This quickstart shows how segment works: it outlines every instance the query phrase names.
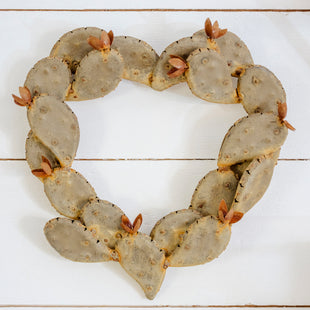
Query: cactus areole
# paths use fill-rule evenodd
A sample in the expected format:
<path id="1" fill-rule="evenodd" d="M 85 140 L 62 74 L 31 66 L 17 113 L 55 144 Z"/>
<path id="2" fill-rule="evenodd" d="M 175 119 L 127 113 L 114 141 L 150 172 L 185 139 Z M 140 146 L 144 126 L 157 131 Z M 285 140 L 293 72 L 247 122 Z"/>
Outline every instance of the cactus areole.
<path id="1" fill-rule="evenodd" d="M 99 262 L 112 261 L 119 262 L 126 272 L 137 281 L 144 291 L 147 298 L 153 299 L 159 291 L 167 268 L 200 265 L 215 259 L 227 248 L 231 235 L 231 226 L 243 218 L 245 213 L 255 205 L 267 189 L 282 146 L 289 130 L 296 130 L 286 119 L 287 108 L 285 91 L 276 76 L 265 67 L 255 65 L 245 43 L 237 36 L 226 29 L 220 29 L 217 20 L 212 24 L 208 17 L 204 29 L 195 32 L 191 37 L 182 38 L 170 44 L 159 56 L 150 45 L 139 39 L 127 36 L 114 37 L 112 30 L 108 32 L 95 27 L 79 28 L 65 34 L 56 42 L 49 56 L 37 62 L 29 72 L 23 87 L 19 87 L 20 96 L 12 95 L 17 106 L 26 107 L 30 130 L 26 143 L 26 158 L 32 172 L 44 185 L 44 190 L 51 204 L 63 217 L 49 220 L 44 229 L 45 236 L 52 247 L 62 256 L 73 261 L 86 262 Z M 206 101 L 230 104 L 241 103 L 248 115 L 236 121 L 225 136 L 219 152 L 217 169 L 209 172 L 200 180 L 193 194 L 190 206 L 170 213 L 157 221 L 149 236 L 139 231 L 143 216 L 139 213 L 132 222 L 119 207 L 108 201 L 99 199 L 94 189 L 82 175 L 71 168 L 78 147 L 80 134 L 78 121 L 74 113 L 64 101 L 79 101 L 102 97 L 114 90 L 123 78 L 147 85 L 155 90 L 160 91 L 179 83 L 186 82 L 194 95 Z M 238 86 L 232 79 L 238 79 Z"/>

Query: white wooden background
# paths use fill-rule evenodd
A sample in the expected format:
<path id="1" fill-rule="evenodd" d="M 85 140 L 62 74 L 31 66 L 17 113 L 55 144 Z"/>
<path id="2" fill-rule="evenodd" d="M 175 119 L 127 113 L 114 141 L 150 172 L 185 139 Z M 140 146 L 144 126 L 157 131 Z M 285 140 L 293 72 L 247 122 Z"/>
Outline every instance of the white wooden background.
<path id="1" fill-rule="evenodd" d="M 310 125 L 310 5 L 309 0 L 293 1 L 202 1 L 137 1 L 42 1 L 32 0 L 25 2 L 15 0 L 0 2 L 1 47 L 0 56 L 0 105 L 0 192 L 1 196 L 0 255 L 0 308 L 25 308 L 29 309 L 97 307 L 116 308 L 154 308 L 228 307 L 233 310 L 237 307 L 310 307 L 310 205 L 309 201 L 310 149 L 309 139 Z M 298 130 L 290 132 L 270 186 L 262 200 L 233 229 L 232 239 L 226 251 L 216 260 L 206 265 L 186 268 L 169 268 L 160 291 L 154 301 L 147 300 L 139 286 L 116 263 L 90 264 L 74 263 L 59 256 L 47 243 L 42 230 L 46 222 L 57 215 L 44 194 L 42 184 L 32 176 L 24 159 L 24 143 L 29 129 L 25 110 L 13 104 L 11 97 L 23 83 L 28 71 L 36 61 L 48 55 L 53 44 L 65 32 L 81 26 L 95 26 L 114 31 L 115 35 L 131 35 L 147 41 L 159 53 L 171 42 L 199 30 L 208 16 L 237 34 L 246 42 L 256 63 L 266 66 L 278 76 L 286 89 L 289 113 L 287 118 Z M 81 131 L 79 150 L 73 167 L 84 175 L 96 189 L 98 195 L 117 204 L 133 219 L 140 211 L 145 219 L 141 230 L 148 233 L 157 220 L 171 211 L 188 207 L 194 188 L 203 175 L 216 167 L 216 157 L 224 135 L 233 122 L 245 114 L 241 105 L 223 105 L 204 102 L 191 94 L 186 84 L 178 85 L 163 92 L 157 92 L 145 86 L 122 80 L 116 91 L 102 99 L 70 104 L 78 118 Z"/>

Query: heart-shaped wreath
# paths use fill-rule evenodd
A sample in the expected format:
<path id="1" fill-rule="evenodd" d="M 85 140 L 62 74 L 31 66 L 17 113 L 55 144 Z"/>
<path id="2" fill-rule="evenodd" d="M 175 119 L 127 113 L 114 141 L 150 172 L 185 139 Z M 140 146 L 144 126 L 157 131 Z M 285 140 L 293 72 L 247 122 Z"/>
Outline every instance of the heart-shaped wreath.
<path id="1" fill-rule="evenodd" d="M 117 261 L 141 285 L 148 299 L 153 299 L 161 286 L 167 268 L 203 264 L 217 258 L 226 248 L 231 236 L 231 225 L 237 222 L 262 197 L 270 182 L 279 155 L 280 149 L 286 138 L 288 129 L 295 130 L 285 119 L 287 111 L 285 91 L 276 76 L 265 67 L 254 65 L 251 55 L 245 44 L 233 33 L 219 27 L 217 21 L 213 24 L 207 18 L 204 29 L 170 44 L 159 57 L 149 44 L 143 41 L 129 36 L 114 37 L 112 31 L 108 32 L 94 27 L 76 29 L 63 35 L 53 47 L 50 56 L 37 62 L 27 76 L 24 87 L 20 87 L 20 97 L 13 95 L 15 104 L 27 107 L 27 115 L 31 129 L 26 142 L 26 157 L 33 174 L 43 182 L 45 192 L 53 207 L 66 218 L 54 218 L 46 224 L 44 231 L 48 241 L 61 255 L 74 261 L 89 262 Z M 142 223 L 141 213 L 132 224 L 122 210 L 110 202 L 98 199 L 94 189 L 82 175 L 70 168 L 75 156 L 79 142 L 79 125 L 75 115 L 63 100 L 87 100 L 104 96 L 116 88 L 122 78 L 145 84 L 156 90 L 163 90 L 178 83 L 186 81 L 194 95 L 208 101 L 222 103 L 242 103 L 248 115 L 240 119 L 230 128 L 223 141 L 218 158 L 218 169 L 210 172 L 201 180 L 195 190 L 189 208 L 172 212 L 158 221 L 149 236 L 138 231 Z M 237 89 L 233 85 L 233 78 L 238 78 Z"/>

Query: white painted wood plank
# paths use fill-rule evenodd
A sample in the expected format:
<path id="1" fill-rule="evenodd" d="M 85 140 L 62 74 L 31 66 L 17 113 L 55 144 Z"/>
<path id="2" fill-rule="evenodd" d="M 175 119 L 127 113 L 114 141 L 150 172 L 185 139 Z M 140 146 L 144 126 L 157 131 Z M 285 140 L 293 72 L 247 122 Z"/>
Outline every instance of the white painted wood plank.
<path id="1" fill-rule="evenodd" d="M 2 202 L 1 215 L 3 220 L 0 229 L 1 250 L 0 261 L 0 304 L 41 305 L 145 305 L 190 305 L 285 304 L 289 305 L 310 304 L 310 271 L 309 267 L 310 251 L 310 212 L 307 193 L 309 184 L 310 163 L 298 161 L 294 162 L 280 161 L 268 192 L 253 210 L 247 214 L 241 222 L 233 226 L 232 239 L 226 251 L 216 260 L 206 265 L 184 268 L 169 268 L 161 290 L 155 300 L 147 301 L 138 285 L 115 263 L 91 264 L 74 263 L 61 257 L 49 246 L 43 234 L 42 229 L 46 221 L 57 216 L 44 195 L 42 184 L 31 175 L 26 163 L 22 162 L 0 162 L 0 183 Z M 187 207 L 196 184 L 203 175 L 215 167 L 215 161 L 126 161 L 88 162 L 74 162 L 74 167 L 84 175 L 95 188 L 100 197 L 116 203 L 132 218 L 140 212 L 145 216 L 142 231 L 148 233 L 156 220 L 171 211 Z"/>
<path id="2" fill-rule="evenodd" d="M 158 309 L 171 309 L 175 310 L 204 309 L 211 310 L 224 309 L 228 309 L 224 307 L 205 307 L 198 305 L 194 305 L 191 307 L 184 306 L 180 307 L 167 307 L 166 305 L 151 307 L 145 307 L 141 306 L 137 307 L 111 307 L 109 304 L 107 307 L 100 305 L 99 307 L 99 304 L 97 308 L 96 306 L 90 307 L 61 307 L 57 306 L 53 307 L 48 307 L 48 309 L 52 309 L 56 308 L 60 310 L 80 310 L 103 309 L 110 308 L 120 310 L 125 310 L 131 309 L 129 310 Z M 6 307 L 1 307 L 0 305 L 0 309 L 12 309 L 27 310 L 31 309 L 40 310 L 46 310 L 47 307 Z M 267 307 L 269 308 L 263 307 L 255 307 L 254 309 L 257 310 L 264 310 L 269 309 L 267 310 L 287 309 L 284 307 Z M 253 308 L 254 307 L 242 307 L 241 309 L 246 310 L 253 310 Z M 240 310 L 240 308 L 241 307 L 229 307 L 230 310 Z M 289 307 L 289 309 L 294 310 L 301 309 L 298 307 Z M 310 308 L 310 307 L 302 307 L 303 310 L 309 310 Z"/>
<path id="3" fill-rule="evenodd" d="M 48 309 L 52 309 L 56 308 L 60 310 L 80 310 L 103 309 L 110 308 L 120 310 L 128 310 L 128 309 L 132 310 L 155 309 L 170 309 L 172 308 L 165 305 L 161 307 L 145 307 L 141 306 L 137 307 L 112 307 L 109 305 L 106 307 L 101 305 L 97 307 L 96 306 L 92 307 L 61 307 L 57 306 L 53 307 L 48 307 L 49 308 Z M 190 306 L 174 307 L 171 309 L 176 310 L 184 310 L 201 309 L 214 310 L 221 309 L 225 309 L 227 308 L 215 307 L 204 307 L 199 305 L 195 305 L 192 307 Z M 4 309 L 12 309 L 27 310 L 31 309 L 42 310 L 46 310 L 47 308 L 47 307 L 39 307 L 35 306 L 37 307 L 10 307 L 6 308 L 4 307 Z M 255 307 L 255 310 L 266 310 L 266 308 L 267 307 Z M 253 310 L 253 307 L 242 307 L 241 309 L 246 310 Z M 240 310 L 240 308 L 241 307 L 229 307 L 230 310 Z M 280 308 L 278 307 L 268 307 L 267 309 L 270 310 L 276 310 Z M 301 308 L 295 307 L 291 307 L 288 309 L 295 310 L 299 309 Z M 309 310 L 310 308 L 310 307 L 302 307 L 303 310 Z M 3 309 L 3 307 L 0 306 L 0 309 Z M 285 307 L 281 308 L 284 309 Z"/>
<path id="4" fill-rule="evenodd" d="M 182 0 L 181 1 L 173 0 L 168 1 L 162 0 L 155 1 L 157 2 L 133 0 L 129 1 L 123 0 L 109 1 L 91 0 L 93 1 L 77 0 L 73 2 L 69 0 L 58 0 L 54 1 L 48 0 L 43 1 L 35 0 L 22 1 L 20 0 L 15 0 L 7 1 L 1 1 L 0 8 L 6 9 L 12 8 L 21 9 L 19 8 L 36 9 L 154 9 L 216 9 L 232 9 L 230 8 L 239 9 L 306 9 L 310 7 L 308 0 L 275 0 L 271 1 L 261 0 L 236 0 L 232 2 L 228 0 L 209 1 L 207 2 L 199 0 L 194 0 L 190 2 Z"/>
<path id="5" fill-rule="evenodd" d="M 206 17 L 210 16 L 213 20 L 218 19 L 222 25 L 237 33 L 248 44 L 256 63 L 270 68 L 281 80 L 287 92 L 289 110 L 287 119 L 297 128 L 296 132 L 290 134 L 281 154 L 285 158 L 310 158 L 310 144 L 303 139 L 310 128 L 308 120 L 310 113 L 310 107 L 307 103 L 310 71 L 310 13 L 234 13 L 214 12 L 210 13 L 198 12 L 66 12 L 0 12 L 0 23 L 5 30 L 0 33 L 0 40 L 6 43 L 0 54 L 0 64 L 2 71 L 0 78 L 0 102 L 2 110 L 0 117 L 0 158 L 15 158 L 24 157 L 24 143 L 29 128 L 24 109 L 14 105 L 10 94 L 18 92 L 18 86 L 22 85 L 28 71 L 36 61 L 48 55 L 53 44 L 63 33 L 77 27 L 92 25 L 108 29 L 112 28 L 116 35 L 125 34 L 135 36 L 148 42 L 160 53 L 169 43 L 181 37 L 190 35 L 201 27 Z M 81 139 L 77 156 L 85 158 L 128 158 L 132 157 L 145 158 L 216 158 L 224 135 L 233 122 L 245 114 L 241 105 L 223 105 L 205 102 L 191 94 L 186 83 L 171 88 L 163 92 L 157 92 L 145 86 L 123 80 L 115 91 L 104 98 L 87 102 L 69 103 L 80 121 Z"/>

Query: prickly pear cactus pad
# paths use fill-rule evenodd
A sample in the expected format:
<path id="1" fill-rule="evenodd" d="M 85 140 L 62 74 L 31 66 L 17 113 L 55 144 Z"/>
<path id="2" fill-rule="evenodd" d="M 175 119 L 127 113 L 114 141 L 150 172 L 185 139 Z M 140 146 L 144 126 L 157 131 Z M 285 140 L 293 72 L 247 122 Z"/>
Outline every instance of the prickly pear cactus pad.
<path id="1" fill-rule="evenodd" d="M 95 27 L 86 27 L 82 28 L 75 29 L 64 34 L 55 44 L 52 49 L 50 53 L 50 57 L 56 57 L 60 58 L 67 63 L 72 73 L 74 73 L 81 60 L 94 48 L 88 44 L 87 40 L 89 36 L 100 37 L 103 30 Z"/>
<path id="2" fill-rule="evenodd" d="M 195 40 L 191 37 L 186 37 L 172 43 L 162 52 L 158 60 L 153 72 L 152 84 L 151 85 L 153 89 L 160 91 L 164 90 L 172 86 L 181 82 L 185 82 L 186 78 L 184 74 L 177 75 L 173 75 L 173 65 L 169 61 L 171 55 L 176 55 L 186 59 L 190 53 L 198 48 L 203 48 L 207 47 L 207 42 L 205 39 L 199 40 Z"/>
<path id="3" fill-rule="evenodd" d="M 19 96 L 13 95 L 14 103 L 27 109 L 27 117 L 31 129 L 26 140 L 26 159 L 32 173 L 42 184 L 49 202 L 63 218 L 55 218 L 48 221 L 43 232 L 51 246 L 64 258 L 79 262 L 118 262 L 131 277 L 138 282 L 148 299 L 153 299 L 159 291 L 168 267 L 178 267 L 200 265 L 214 260 L 227 248 L 232 234 L 231 226 L 239 221 L 262 198 L 268 187 L 282 147 L 290 130 L 296 130 L 286 119 L 287 112 L 286 95 L 281 83 L 271 71 L 261 65 L 255 65 L 247 46 L 236 34 L 221 28 L 216 20 L 213 25 L 208 17 L 203 29 L 188 37 L 182 38 L 168 45 L 160 55 L 147 43 L 133 37 L 121 35 L 114 38 L 113 32 L 94 27 L 79 28 L 63 34 L 53 47 L 49 56 L 37 62 L 27 76 L 24 86 L 19 88 Z M 194 189 L 190 205 L 181 206 L 180 210 L 170 212 L 156 223 L 149 235 L 139 232 L 143 219 L 141 212 L 132 222 L 125 212 L 113 203 L 99 198 L 90 183 L 77 171 L 71 168 L 79 144 L 80 132 L 77 118 L 65 101 L 83 101 L 106 96 L 115 89 L 123 78 L 147 85 L 152 90 L 161 91 L 181 82 L 196 96 L 205 101 L 224 104 L 242 104 L 248 115 L 236 121 L 228 131 L 223 140 L 217 161 L 218 169 L 201 173 L 202 178 Z M 238 83 L 232 83 L 237 77 Z"/>
<path id="4" fill-rule="evenodd" d="M 281 83 L 277 78 L 271 71 L 266 68 L 262 66 L 253 66 L 246 68 L 243 74 L 238 81 L 238 92 L 241 101 L 245 109 L 248 114 L 264 112 L 262 113 L 272 112 L 277 115 L 278 111 L 278 102 L 286 102 L 286 96 L 285 92 Z"/>
<path id="5" fill-rule="evenodd" d="M 27 115 L 30 126 L 35 136 L 48 148 L 53 152 L 62 166 L 70 166 L 75 156 L 79 141 L 79 137 L 80 135 L 78 122 L 76 116 L 67 104 L 55 97 L 42 95 L 42 96 L 37 97 L 33 100 L 34 104 L 29 106 Z"/>
<path id="6" fill-rule="evenodd" d="M 42 168 L 41 167 L 42 157 L 43 156 L 48 159 L 51 165 L 52 169 L 59 167 L 60 165 L 53 152 L 48 149 L 45 145 L 41 143 L 39 139 L 35 136 L 31 130 L 30 130 L 28 134 L 28 136 L 26 140 L 26 159 L 31 170 L 38 169 Z"/>
<path id="7" fill-rule="evenodd" d="M 59 254 L 68 259 L 79 262 L 98 262 L 109 261 L 111 258 L 110 250 L 106 245 L 102 244 L 94 232 L 90 231 L 84 226 L 80 222 L 63 218 L 56 218 L 51 220 L 45 225 L 44 232 L 48 241 L 51 245 Z"/>
<path id="8" fill-rule="evenodd" d="M 133 37 L 127 36 L 119 36 L 114 38 L 113 43 L 111 47 L 117 50 L 122 56 L 124 60 L 124 65 L 123 78 L 142 83 L 150 86 L 152 77 L 153 71 L 158 59 L 158 55 L 150 45 L 143 41 L 139 39 Z"/>
<path id="9" fill-rule="evenodd" d="M 104 52 L 95 50 L 88 53 L 81 61 L 76 71 L 75 78 L 72 83 L 72 87 L 66 100 L 73 100 L 78 101 L 92 99 L 102 97 L 115 89 L 121 80 L 124 68 L 123 59 L 119 53 L 115 50 L 111 50 Z"/>
<path id="10" fill-rule="evenodd" d="M 181 240 L 188 226 L 201 217 L 201 215 L 196 211 L 188 209 L 181 210 L 175 211 L 167 215 L 158 221 L 155 225 L 150 234 L 151 238 L 156 241 L 160 248 L 165 250 L 166 255 L 170 255 L 177 246 Z"/>
<path id="11" fill-rule="evenodd" d="M 96 231 L 101 240 L 109 247 L 114 249 L 116 243 L 118 239 L 122 239 L 123 234 L 127 232 L 122 228 L 121 224 L 122 220 L 121 219 L 124 214 L 121 209 L 116 206 L 108 201 L 96 199 L 84 205 L 82 212 L 80 216 L 85 225 L 94 231 Z"/>
<path id="12" fill-rule="evenodd" d="M 210 215 L 217 216 L 219 203 L 223 198 L 229 205 L 232 203 L 236 190 L 238 183 L 238 181 L 234 172 L 230 170 L 219 171 L 219 169 L 211 171 L 200 180 L 193 194 L 191 202 L 190 209 L 196 210 L 204 216 Z"/>
<path id="13" fill-rule="evenodd" d="M 39 60 L 29 72 L 23 85 L 29 89 L 32 96 L 38 96 L 44 94 L 57 97 L 59 99 L 64 100 L 70 85 L 71 74 L 69 69 L 67 65 L 61 59 L 52 57 L 49 57 Z"/>
<path id="14" fill-rule="evenodd" d="M 191 53 L 187 59 L 188 67 L 186 74 L 187 82 L 191 90 L 194 94 L 202 99 L 213 102 L 222 103 L 236 103 L 236 95 L 228 67 L 225 61 L 218 52 L 206 48 L 202 49 L 200 48 Z"/>

